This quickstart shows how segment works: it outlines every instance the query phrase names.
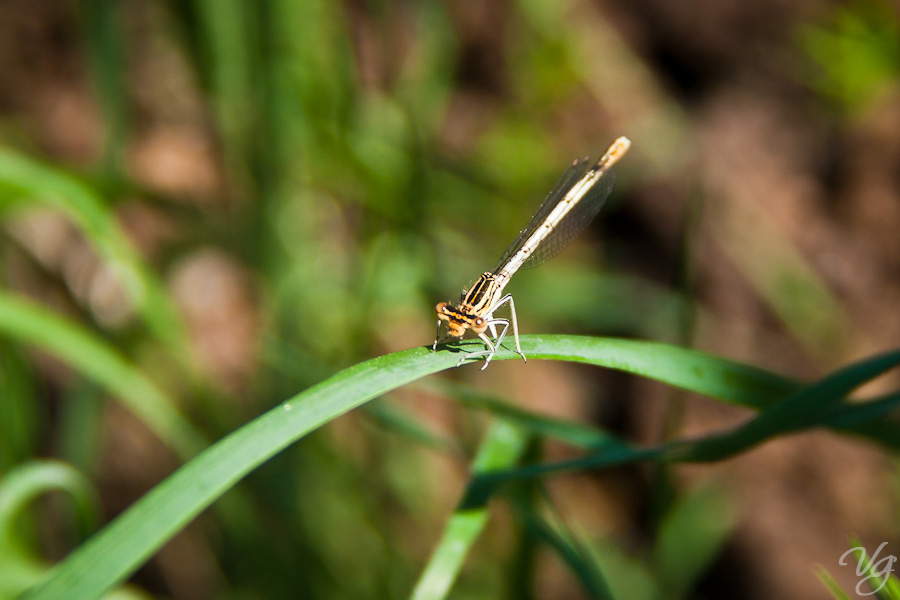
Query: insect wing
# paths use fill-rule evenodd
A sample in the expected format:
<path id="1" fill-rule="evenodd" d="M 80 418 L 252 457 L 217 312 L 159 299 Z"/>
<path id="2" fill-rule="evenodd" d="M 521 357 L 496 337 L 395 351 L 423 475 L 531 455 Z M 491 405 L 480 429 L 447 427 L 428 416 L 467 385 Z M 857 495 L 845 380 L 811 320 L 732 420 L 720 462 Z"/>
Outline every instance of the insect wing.
<path id="1" fill-rule="evenodd" d="M 588 190 L 582 198 L 533 252 L 523 264 L 521 268 L 528 269 L 539 265 L 560 253 L 572 240 L 580 234 L 599 212 L 612 192 L 615 182 L 615 172 L 607 169 L 602 175 L 598 181 Z"/>
<path id="2" fill-rule="evenodd" d="M 493 271 L 495 273 L 507 262 L 509 258 L 516 254 L 527 240 L 543 223 L 553 209 L 572 187 L 582 179 L 589 169 L 590 164 L 588 157 L 576 161 L 569 167 L 549 193 L 523 229 L 519 233 L 515 239 L 502 255 Z"/>

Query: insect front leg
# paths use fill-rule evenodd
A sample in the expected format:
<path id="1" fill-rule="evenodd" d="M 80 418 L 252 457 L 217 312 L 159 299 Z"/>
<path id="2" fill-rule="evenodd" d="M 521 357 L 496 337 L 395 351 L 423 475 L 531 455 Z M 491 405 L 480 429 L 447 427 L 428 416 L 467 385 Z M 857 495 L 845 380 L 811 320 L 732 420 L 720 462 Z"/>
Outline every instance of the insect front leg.
<path id="1" fill-rule="evenodd" d="M 442 342 L 440 332 L 441 334 L 441 326 L 442 322 L 440 318 L 437 321 L 436 333 L 435 338 L 432 349 L 436 352 L 436 346 L 441 340 Z"/>

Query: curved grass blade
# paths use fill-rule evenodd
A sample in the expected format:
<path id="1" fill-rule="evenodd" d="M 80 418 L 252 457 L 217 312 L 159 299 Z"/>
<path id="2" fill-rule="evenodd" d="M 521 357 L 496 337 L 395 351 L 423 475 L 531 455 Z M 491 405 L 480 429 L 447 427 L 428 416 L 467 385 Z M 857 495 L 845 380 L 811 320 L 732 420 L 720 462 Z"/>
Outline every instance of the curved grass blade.
<path id="1" fill-rule="evenodd" d="M 886 437 L 880 440 L 885 446 L 897 448 L 900 443 L 896 438 L 896 428 L 889 423 L 879 420 L 900 408 L 900 392 L 896 392 L 863 402 L 841 403 L 827 409 L 827 414 L 823 420 L 829 427 L 844 428 L 856 427 L 860 429 L 867 427 L 866 437 L 881 437 L 877 434 L 886 433 L 892 433 L 893 437 Z M 887 427 L 868 428 L 868 426 L 880 424 Z"/>
<path id="2" fill-rule="evenodd" d="M 13 295 L 0 292 L 0 332 L 9 337 L 39 348 L 61 359 L 82 374 L 103 386 L 118 398 L 166 443 L 182 457 L 189 458 L 207 445 L 202 436 L 175 408 L 173 403 L 139 370 L 114 349 L 84 328 L 39 305 L 27 302 Z"/>
<path id="3" fill-rule="evenodd" d="M 754 367 L 727 360 L 702 352 L 659 343 L 628 339 L 575 336 L 550 336 L 532 335 L 526 356 L 542 359 L 566 360 L 602 366 L 651 378 L 676 387 L 730 403 L 760 409 L 773 405 L 801 388 L 802 384 L 794 380 Z M 517 355 L 508 351 L 498 351 L 496 358 L 507 359 Z M 459 343 L 460 348 L 470 345 L 481 346 L 478 341 Z"/>
<path id="4" fill-rule="evenodd" d="M 411 596 L 412 600 L 438 600 L 446 597 L 461 568 L 469 550 L 482 531 L 488 520 L 488 506 L 482 505 L 456 510 L 448 520 L 442 537 L 415 587 Z M 522 455 L 527 438 L 519 429 L 501 420 L 494 423 L 484 439 L 473 464 L 473 471 L 478 474 L 514 465 Z"/>
<path id="5" fill-rule="evenodd" d="M 11 549 L 14 545 L 14 521 L 24 507 L 38 497 L 51 491 L 64 491 L 72 498 L 82 530 L 86 531 L 94 529 L 99 521 L 100 512 L 99 501 L 89 481 L 77 471 L 66 464 L 54 461 L 32 461 L 18 466 L 4 475 L 0 482 L 0 548 Z"/>
<path id="6" fill-rule="evenodd" d="M 838 413 L 843 421 L 852 424 L 842 429 L 865 436 L 869 432 L 863 425 L 854 423 L 852 406 L 861 413 L 878 416 L 884 411 L 869 411 L 867 403 L 853 405 L 842 403 L 843 397 L 854 389 L 900 364 L 900 350 L 867 359 L 838 371 L 817 382 L 803 388 L 783 401 L 764 411 L 754 419 L 730 432 L 718 433 L 692 441 L 678 441 L 646 448 L 637 448 L 621 443 L 612 444 L 595 453 L 574 459 L 550 463 L 538 464 L 477 476 L 471 485 L 469 502 L 477 504 L 484 501 L 502 483 L 548 475 L 564 471 L 599 468 L 647 460 L 658 460 L 688 462 L 705 462 L 725 459 L 776 436 L 809 428 L 829 425 Z M 892 448 L 900 444 L 900 427 L 884 423 L 893 433 L 881 430 L 886 439 L 873 436 L 874 440 Z M 892 406 L 896 400 L 894 394 L 878 400 L 879 404 Z"/>
<path id="7" fill-rule="evenodd" d="M 38 498 L 50 492 L 64 492 L 71 498 L 75 517 L 76 529 L 81 536 L 96 528 L 100 518 L 99 501 L 89 481 L 76 470 L 65 464 L 54 461 L 31 461 L 17 466 L 0 478 L 0 564 L 0 598 L 13 598 L 46 574 L 47 566 L 34 558 L 33 554 L 17 533 L 19 529 L 17 521 L 24 509 Z"/>
<path id="8" fill-rule="evenodd" d="M 111 210 L 94 190 L 62 170 L 47 166 L 7 149 L 0 148 L 0 212 L 11 205 L 19 206 L 40 203 L 60 210 L 78 226 L 100 255 L 113 269 L 124 289 L 153 333 L 180 357 L 188 361 L 187 343 L 180 318 L 163 286 L 144 265 L 121 230 Z"/>
<path id="9" fill-rule="evenodd" d="M 826 425 L 828 410 L 835 406 L 856 388 L 900 364 L 900 351 L 895 351 L 862 361 L 840 370 L 805 388 L 778 404 L 764 411 L 754 419 L 733 431 L 726 434 L 711 437 L 692 445 L 680 459 L 692 461 L 711 461 L 720 460 L 756 445 L 767 439 L 790 432 Z"/>
<path id="10" fill-rule="evenodd" d="M 375 358 L 351 367 L 285 402 L 214 444 L 163 481 L 99 533 L 69 555 L 46 581 L 25 593 L 23 600 L 46 600 L 64 597 L 95 598 L 121 581 L 153 555 L 166 541 L 252 470 L 289 445 L 324 424 L 378 396 L 430 374 L 453 367 L 468 343 L 458 344 L 450 351 L 434 352 L 425 346 Z M 698 352 L 647 342 L 567 336 L 522 336 L 522 347 L 531 357 L 584 362 L 628 371 L 716 398 L 752 406 L 765 406 L 777 401 L 798 387 L 797 383 L 771 373 Z M 518 358 L 516 354 L 502 349 L 496 359 Z"/>

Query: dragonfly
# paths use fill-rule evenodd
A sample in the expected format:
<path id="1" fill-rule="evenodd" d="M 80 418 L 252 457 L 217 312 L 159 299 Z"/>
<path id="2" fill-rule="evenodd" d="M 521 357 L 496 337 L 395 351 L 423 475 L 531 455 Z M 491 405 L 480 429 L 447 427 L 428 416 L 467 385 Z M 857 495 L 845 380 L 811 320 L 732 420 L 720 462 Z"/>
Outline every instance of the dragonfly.
<path id="1" fill-rule="evenodd" d="M 471 329 L 485 344 L 485 349 L 465 354 L 456 365 L 460 366 L 469 359 L 485 359 L 481 371 L 487 368 L 511 326 L 517 354 L 527 361 L 520 345 L 515 305 L 511 294 L 502 294 L 512 276 L 521 268 L 525 269 L 535 267 L 556 255 L 583 230 L 597 214 L 611 193 L 615 182 L 615 174 L 612 168 L 627 152 L 632 142 L 625 137 L 619 137 L 592 167 L 588 158 L 575 160 L 563 175 L 491 271 L 484 272 L 470 288 L 463 291 L 457 305 L 442 301 L 436 305 L 437 329 L 432 349 L 436 351 L 438 345 L 452 338 L 461 338 Z M 505 305 L 509 305 L 510 319 L 495 317 L 494 313 Z M 446 330 L 442 336 L 443 324 Z M 493 339 L 487 335 L 488 329 Z"/>

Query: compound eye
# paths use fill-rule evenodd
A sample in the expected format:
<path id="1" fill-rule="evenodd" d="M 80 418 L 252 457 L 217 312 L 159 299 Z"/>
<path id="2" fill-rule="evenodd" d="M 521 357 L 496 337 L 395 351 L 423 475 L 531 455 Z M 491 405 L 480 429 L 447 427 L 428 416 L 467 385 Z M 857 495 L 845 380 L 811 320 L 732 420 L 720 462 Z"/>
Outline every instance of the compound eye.
<path id="1" fill-rule="evenodd" d="M 481 327 L 485 324 L 485 320 L 483 318 L 479 317 L 474 320 L 475 327 Z"/>

